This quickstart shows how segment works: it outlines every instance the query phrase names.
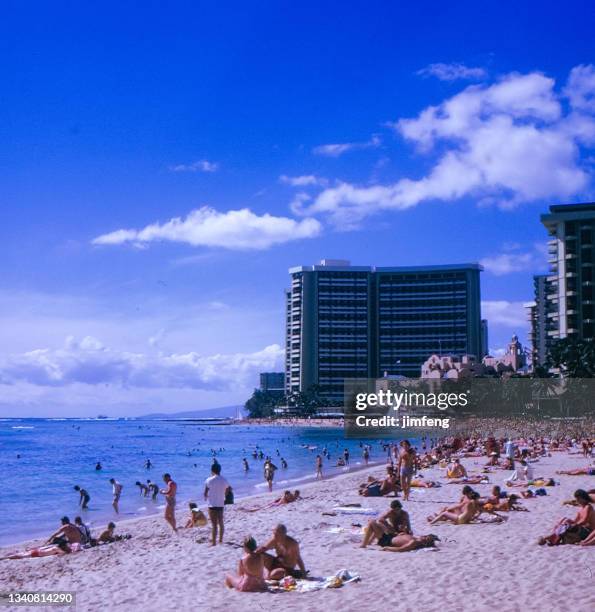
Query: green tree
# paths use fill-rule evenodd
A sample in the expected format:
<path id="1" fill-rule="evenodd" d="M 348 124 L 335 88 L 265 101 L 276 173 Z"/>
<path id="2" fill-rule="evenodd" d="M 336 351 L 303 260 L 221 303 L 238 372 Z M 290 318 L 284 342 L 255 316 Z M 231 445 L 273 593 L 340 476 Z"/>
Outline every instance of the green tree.
<path id="1" fill-rule="evenodd" d="M 548 365 L 559 369 L 563 377 L 574 378 L 591 378 L 595 377 L 595 341 L 591 340 L 577 340 L 568 338 L 564 338 L 557 341 L 553 344 L 549 352 L 548 359 Z"/>
<path id="2" fill-rule="evenodd" d="M 280 398 L 275 394 L 257 389 L 255 389 L 253 395 L 245 402 L 245 408 L 248 413 L 249 418 L 265 418 L 273 416 L 274 412 L 274 408 L 278 405 Z"/>

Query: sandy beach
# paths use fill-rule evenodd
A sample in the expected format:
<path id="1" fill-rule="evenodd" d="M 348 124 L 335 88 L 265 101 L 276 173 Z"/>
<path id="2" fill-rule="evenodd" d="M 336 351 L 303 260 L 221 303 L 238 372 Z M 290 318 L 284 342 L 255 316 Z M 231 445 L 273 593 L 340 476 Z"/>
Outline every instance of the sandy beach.
<path id="1" fill-rule="evenodd" d="M 501 611 L 571 609 L 584 612 L 595 608 L 595 549 L 575 546 L 541 547 L 535 543 L 560 516 L 574 516 L 577 509 L 560 505 L 577 487 L 594 488 L 593 476 L 556 476 L 562 485 L 548 488 L 548 496 L 522 501 L 531 512 L 511 512 L 503 524 L 427 525 L 426 516 L 459 497 L 461 485 L 445 485 L 436 489 L 415 489 L 405 509 L 410 513 L 414 534 L 435 533 L 441 537 L 436 550 L 427 549 L 408 553 L 385 553 L 376 546 L 360 550 L 361 537 L 351 523 L 365 524 L 369 516 L 322 516 L 338 505 L 354 503 L 380 511 L 387 509 L 391 498 L 361 498 L 356 489 L 369 473 L 380 475 L 384 469 L 378 466 L 302 486 L 303 501 L 250 514 L 239 509 L 271 502 L 276 493 L 251 497 L 226 510 L 226 542 L 240 543 L 247 533 L 263 543 L 276 523 L 283 522 L 301 545 L 303 560 L 313 576 L 327 576 L 345 568 L 360 575 L 362 581 L 311 593 L 241 593 L 228 590 L 223 584 L 224 576 L 235 571 L 242 550 L 226 543 L 211 549 L 207 541 L 209 527 L 184 530 L 174 536 L 161 518 L 154 517 L 119 523 L 117 531 L 132 534 L 132 539 L 62 557 L 3 561 L 0 565 L 1 590 L 75 590 L 78 610 L 173 610 L 185 607 L 207 611 L 270 609 L 274 604 L 288 610 L 322 610 L 334 606 L 350 611 L 396 605 L 403 610 L 486 610 L 495 606 Z M 537 474 L 554 475 L 555 470 L 584 467 L 588 460 L 578 455 L 554 453 L 535 464 Z M 490 476 L 491 484 L 474 486 L 483 495 L 495 484 L 502 484 L 508 472 L 498 471 Z M 462 460 L 469 472 L 477 472 L 486 458 L 476 457 Z M 425 478 L 438 479 L 445 471 L 437 468 L 424 471 Z M 178 508 L 179 521 L 186 520 L 186 508 Z M 21 545 L 3 549 L 3 554 L 25 548 Z M 336 527 L 346 528 L 346 532 L 329 532 Z M 202 486 L 197 482 L 197 500 Z"/>

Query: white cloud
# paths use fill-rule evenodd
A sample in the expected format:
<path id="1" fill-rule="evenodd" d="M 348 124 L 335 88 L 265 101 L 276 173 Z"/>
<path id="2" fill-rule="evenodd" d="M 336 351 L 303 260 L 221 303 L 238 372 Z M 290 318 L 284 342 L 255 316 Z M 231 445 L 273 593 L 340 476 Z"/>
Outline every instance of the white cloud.
<path id="1" fill-rule="evenodd" d="M 373 135 L 368 141 L 362 142 L 351 142 L 345 143 L 325 144 L 314 147 L 313 153 L 324 156 L 333 157 L 338 157 L 343 154 L 350 151 L 374 148 L 378 148 L 381 144 L 381 140 L 377 135 Z"/>
<path id="2" fill-rule="evenodd" d="M 327 179 L 313 175 L 305 175 L 290 177 L 292 176 L 282 175 L 278 178 L 280 182 L 294 187 L 319 186 L 326 186 L 328 183 Z"/>
<path id="3" fill-rule="evenodd" d="M 497 276 L 501 276 L 513 273 L 526 271 L 537 272 L 547 270 L 547 245 L 543 243 L 535 243 L 530 251 L 523 248 L 519 243 L 504 243 L 502 247 L 503 252 L 485 257 L 480 260 L 480 264 L 483 265 L 486 271 Z"/>
<path id="4" fill-rule="evenodd" d="M 128 243 L 138 246 L 146 246 L 149 242 L 164 241 L 184 243 L 194 246 L 219 247 L 234 250 L 259 250 L 266 249 L 274 245 L 305 238 L 317 237 L 321 230 L 321 224 L 316 220 L 311 218 L 298 221 L 290 218 L 273 216 L 268 213 L 260 216 L 247 209 L 236 210 L 222 213 L 206 206 L 192 211 L 184 218 L 176 217 L 162 224 L 154 223 L 139 230 L 129 229 L 121 229 L 96 237 L 91 243 L 98 245 L 114 245 Z"/>
<path id="5" fill-rule="evenodd" d="M 513 328 L 516 330 L 524 330 L 528 327 L 526 311 L 523 305 L 525 303 L 518 301 L 496 300 L 492 301 L 482 301 L 481 305 L 482 311 L 482 318 L 487 319 L 490 329 L 494 326 Z"/>
<path id="6" fill-rule="evenodd" d="M 480 264 L 484 266 L 485 270 L 492 273 L 497 276 L 507 275 L 508 274 L 532 269 L 535 259 L 533 253 L 502 253 L 500 254 L 484 258 L 480 260 Z"/>
<path id="7" fill-rule="evenodd" d="M 567 199 L 589 189 L 591 178 L 588 170 L 581 165 L 579 144 L 595 144 L 595 119 L 591 112 L 590 97 L 595 90 L 592 80 L 593 67 L 583 67 L 577 73 L 575 68 L 564 92 L 575 107 L 565 114 L 553 80 L 539 73 L 509 74 L 494 84 L 470 86 L 438 105 L 427 107 L 415 119 L 402 119 L 391 124 L 398 134 L 415 145 L 418 152 L 435 156 L 434 166 L 420 179 L 405 178 L 388 185 L 361 186 L 348 183 L 340 183 L 324 190 L 307 206 L 301 206 L 302 215 L 327 214 L 336 225 L 352 224 L 368 215 L 384 209 L 403 210 L 428 200 L 452 201 L 467 196 L 509 207 L 532 201 Z"/>
<path id="8" fill-rule="evenodd" d="M 151 355 L 110 349 L 93 337 L 85 337 L 80 342 L 69 336 L 61 349 L 40 349 L 18 354 L 9 355 L 0 361 L 0 384 L 11 385 L 22 382 L 37 386 L 60 387 L 77 384 L 94 385 L 113 385 L 124 388 L 137 387 L 141 388 L 223 390 L 245 388 L 256 383 L 258 372 L 274 370 L 282 367 L 284 352 L 279 345 L 273 344 L 253 353 L 218 354 L 207 356 L 194 352 Z"/>
<path id="9" fill-rule="evenodd" d="M 486 72 L 483 68 L 475 67 L 468 67 L 460 63 L 453 63 L 449 64 L 443 63 L 433 63 L 422 69 L 416 73 L 420 76 L 427 77 L 432 76 L 444 81 L 465 80 L 478 80 L 482 79 L 486 76 Z"/>
<path id="10" fill-rule="evenodd" d="M 571 104 L 575 109 L 588 111 L 592 112 L 595 111 L 595 66 L 591 65 L 580 65 L 573 68 L 570 73 L 566 88 L 564 90 L 565 95 L 569 98 Z"/>
<path id="11" fill-rule="evenodd" d="M 192 173 L 199 172 L 212 173 L 218 170 L 220 164 L 202 159 L 188 164 L 182 164 L 174 165 L 169 167 L 170 171 L 175 172 L 188 172 Z"/>

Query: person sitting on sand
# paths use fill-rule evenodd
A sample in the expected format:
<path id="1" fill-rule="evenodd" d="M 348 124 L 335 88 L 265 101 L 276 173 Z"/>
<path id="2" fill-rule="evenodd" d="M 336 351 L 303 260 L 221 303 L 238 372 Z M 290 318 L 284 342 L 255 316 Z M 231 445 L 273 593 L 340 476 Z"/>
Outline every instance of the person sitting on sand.
<path id="1" fill-rule="evenodd" d="M 556 471 L 556 474 L 567 475 L 586 475 L 595 476 L 595 467 L 588 467 L 586 468 L 582 468 L 570 470 L 562 470 Z"/>
<path id="2" fill-rule="evenodd" d="M 83 522 L 81 517 L 77 516 L 75 519 L 75 524 L 81 533 L 81 544 L 85 545 L 91 543 L 92 539 L 90 528 L 85 524 Z"/>
<path id="3" fill-rule="evenodd" d="M 265 566 L 268 572 L 270 580 L 279 580 L 288 575 L 298 578 L 305 578 L 308 573 L 302 559 L 298 542 L 287 534 L 287 528 L 282 524 L 278 524 L 273 531 L 273 536 L 270 541 L 256 550 L 257 553 L 262 553 Z M 276 555 L 272 555 L 266 552 L 271 549 L 275 550 Z"/>
<path id="4" fill-rule="evenodd" d="M 456 457 L 447 469 L 446 478 L 451 479 L 456 479 L 467 478 L 467 472 L 464 466 L 459 462 L 461 461 Z"/>
<path id="5" fill-rule="evenodd" d="M 114 533 L 116 526 L 113 522 L 109 522 L 105 530 L 101 534 L 98 539 L 98 543 L 111 543 L 117 540 L 115 539 Z"/>
<path id="6" fill-rule="evenodd" d="M 407 533 L 411 535 L 412 531 L 408 513 L 402 509 L 402 503 L 398 500 L 393 500 L 388 511 L 375 520 L 370 520 L 364 531 L 364 538 L 360 547 L 365 548 L 376 538 L 379 546 L 385 546 L 389 545 L 394 537 L 400 533 Z"/>
<path id="7" fill-rule="evenodd" d="M 190 501 L 189 506 L 190 514 L 184 528 L 201 527 L 207 524 L 207 520 L 206 516 L 198 507 L 196 503 Z"/>
<path id="8" fill-rule="evenodd" d="M 467 524 L 480 513 L 481 508 L 478 502 L 479 498 L 479 494 L 472 490 L 464 495 L 464 501 L 458 505 L 458 509 L 448 508 L 440 512 L 435 516 L 428 517 L 429 524 L 434 524 L 440 521 L 449 521 L 458 525 Z"/>
<path id="9" fill-rule="evenodd" d="M 433 534 L 418 536 L 402 533 L 393 537 L 390 545 L 381 547 L 383 551 L 396 552 L 407 552 L 421 549 L 434 547 L 436 541 L 440 541 L 439 537 Z"/>
<path id="10" fill-rule="evenodd" d="M 74 543 L 70 544 L 63 539 L 55 544 L 47 545 L 39 547 L 20 553 L 16 553 L 8 556 L 0 557 L 0 560 L 10 560 L 29 558 L 34 558 L 68 554 L 70 553 L 79 552 L 82 548 L 80 544 Z"/>
<path id="11" fill-rule="evenodd" d="M 80 544 L 82 539 L 81 533 L 77 526 L 71 523 L 69 517 L 65 516 L 61 518 L 61 527 L 50 536 L 47 541 L 48 544 L 53 543 L 53 539 L 64 538 L 70 545 L 75 543 Z"/>
<path id="12" fill-rule="evenodd" d="M 228 575 L 225 580 L 225 585 L 230 588 L 245 592 L 258 592 L 267 590 L 267 585 L 265 581 L 264 574 L 265 567 L 264 562 L 263 555 L 257 552 L 257 543 L 253 537 L 249 536 L 244 539 L 243 545 L 244 555 L 240 560 L 238 566 L 238 577 Z"/>
<path id="13" fill-rule="evenodd" d="M 542 545 L 547 544 L 551 546 L 554 545 L 576 543 L 586 540 L 595 529 L 595 509 L 593 508 L 589 494 L 585 490 L 579 489 L 575 491 L 574 496 L 579 506 L 579 510 L 574 520 L 567 517 L 563 518 L 555 525 L 552 533 L 548 535 L 539 538 L 538 544 Z"/>

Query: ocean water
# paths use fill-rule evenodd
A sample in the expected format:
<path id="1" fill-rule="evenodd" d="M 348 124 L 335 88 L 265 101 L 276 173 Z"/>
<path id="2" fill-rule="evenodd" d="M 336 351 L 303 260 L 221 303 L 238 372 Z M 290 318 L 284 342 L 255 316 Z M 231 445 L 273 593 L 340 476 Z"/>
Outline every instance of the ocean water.
<path id="1" fill-rule="evenodd" d="M 204 479 L 209 476 L 213 449 L 222 467 L 222 472 L 234 489 L 236 498 L 266 491 L 261 460 L 253 460 L 251 453 L 258 446 L 279 468 L 275 476 L 275 490 L 294 489 L 314 478 L 315 455 L 326 446 L 331 454 L 331 462 L 325 461 L 325 475 L 348 470 L 332 466 L 344 448 L 350 448 L 352 469 L 363 464 L 361 443 L 372 445 L 371 461 L 385 462 L 386 458 L 378 441 L 345 440 L 341 428 L 299 428 L 235 425 L 209 425 L 180 421 L 57 419 L 0 419 L 0 470 L 2 485 L 0 496 L 0 546 L 50 534 L 59 526 L 59 518 L 65 514 L 73 520 L 76 515 L 96 529 L 103 527 L 107 521 L 127 519 L 162 512 L 164 501 L 160 494 L 155 501 L 141 496 L 134 482 L 151 480 L 163 487 L 162 474 L 168 471 L 178 484 L 178 509 L 191 500 L 203 504 Z M 108 480 L 113 477 L 124 485 L 118 516 L 111 507 L 111 486 Z M 72 489 L 76 483 L 87 490 L 91 497 L 88 511 L 78 509 L 79 494 Z M 244 473 L 242 461 L 246 455 L 251 469 Z M 280 455 L 288 461 L 288 469 L 281 469 Z M 150 459 L 154 467 L 148 470 L 144 468 L 145 459 Z M 95 471 L 96 461 L 102 462 L 103 470 Z"/>

